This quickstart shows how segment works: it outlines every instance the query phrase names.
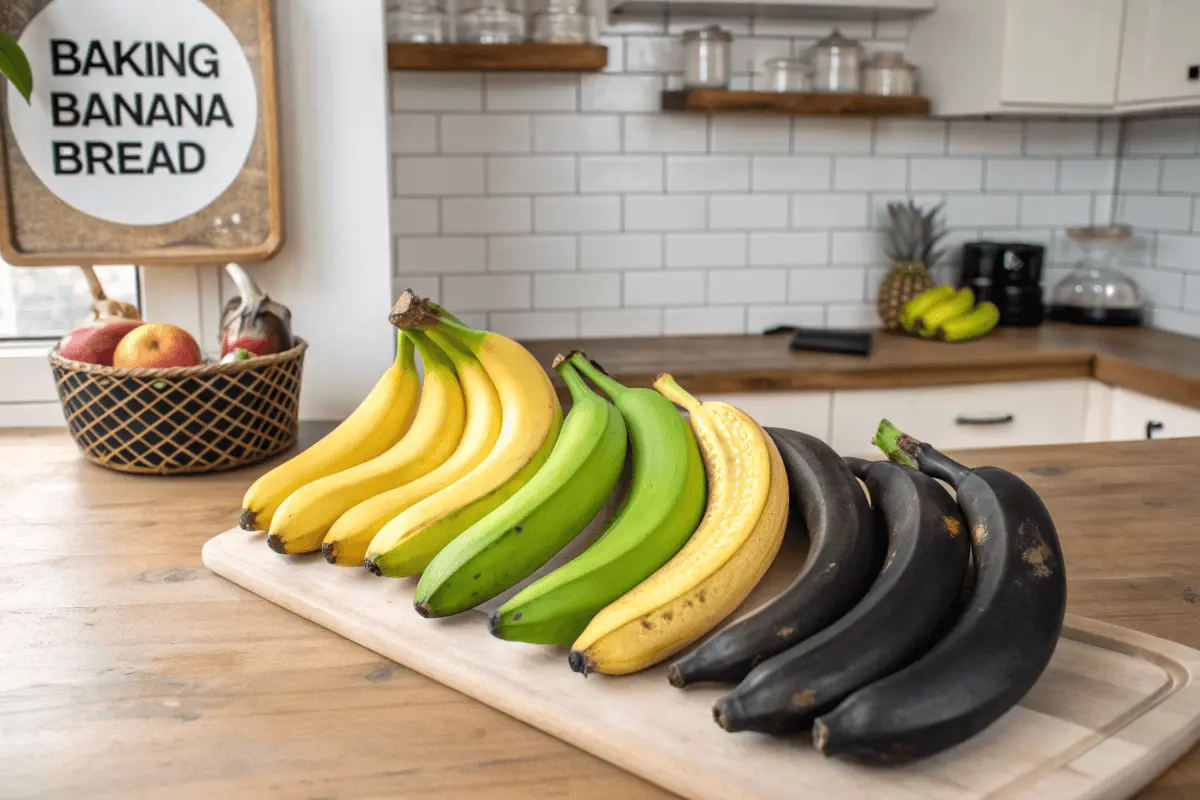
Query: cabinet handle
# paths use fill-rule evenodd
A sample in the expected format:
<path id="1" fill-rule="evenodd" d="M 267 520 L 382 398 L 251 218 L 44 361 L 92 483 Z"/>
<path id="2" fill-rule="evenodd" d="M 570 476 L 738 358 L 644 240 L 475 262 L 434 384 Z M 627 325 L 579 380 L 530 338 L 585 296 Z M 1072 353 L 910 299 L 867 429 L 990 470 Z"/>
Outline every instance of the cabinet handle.
<path id="1" fill-rule="evenodd" d="M 1153 434 L 1157 431 L 1160 431 L 1164 429 L 1164 423 L 1160 421 L 1147 421 L 1145 428 L 1145 437 L 1148 441 L 1154 438 Z"/>
<path id="2" fill-rule="evenodd" d="M 1190 65 L 1187 70 L 1187 81 L 1200 81 L 1200 65 Z"/>
<path id="3" fill-rule="evenodd" d="M 1014 422 L 1015 417 L 1012 413 L 998 415 L 977 417 L 963 416 L 957 416 L 955 419 L 955 425 L 987 426 L 1002 425 Z"/>

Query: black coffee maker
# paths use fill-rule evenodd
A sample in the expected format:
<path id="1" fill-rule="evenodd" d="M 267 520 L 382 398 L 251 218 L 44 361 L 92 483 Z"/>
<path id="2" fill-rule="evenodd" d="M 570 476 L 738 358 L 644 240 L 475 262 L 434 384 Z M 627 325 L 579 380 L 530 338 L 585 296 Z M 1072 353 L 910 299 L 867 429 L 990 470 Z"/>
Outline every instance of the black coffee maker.
<path id="1" fill-rule="evenodd" d="M 1045 250 L 1044 246 L 1031 244 L 981 241 L 965 243 L 964 247 L 960 287 L 969 287 L 974 291 L 976 302 L 990 301 L 1000 309 L 1000 326 L 1035 326 L 1042 323 L 1044 316 L 1043 294 L 1041 281 Z"/>

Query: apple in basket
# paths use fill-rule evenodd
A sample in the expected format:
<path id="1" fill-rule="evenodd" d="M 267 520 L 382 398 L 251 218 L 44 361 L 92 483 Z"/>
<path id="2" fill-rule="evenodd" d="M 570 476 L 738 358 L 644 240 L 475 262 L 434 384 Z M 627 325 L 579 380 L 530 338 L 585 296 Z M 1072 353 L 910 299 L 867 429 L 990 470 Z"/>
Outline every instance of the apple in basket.
<path id="1" fill-rule="evenodd" d="M 142 321 L 119 318 L 108 318 L 79 328 L 65 335 L 59 342 L 58 351 L 62 357 L 76 361 L 107 366 L 112 366 L 115 352 L 119 344 L 130 332 L 143 325 Z"/>
<path id="2" fill-rule="evenodd" d="M 114 367 L 127 368 L 150 368 L 183 367 L 199 365 L 203 360 L 203 355 L 199 346 L 190 334 L 177 326 L 164 323 L 152 324 L 143 324 L 128 333 L 119 343 L 114 354 L 112 363 Z"/>

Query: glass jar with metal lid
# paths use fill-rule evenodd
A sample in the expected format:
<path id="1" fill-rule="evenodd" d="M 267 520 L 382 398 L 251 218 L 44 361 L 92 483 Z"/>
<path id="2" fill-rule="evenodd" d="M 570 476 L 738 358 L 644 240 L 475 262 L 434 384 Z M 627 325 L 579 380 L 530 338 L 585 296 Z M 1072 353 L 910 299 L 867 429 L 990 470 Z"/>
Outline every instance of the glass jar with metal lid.
<path id="1" fill-rule="evenodd" d="M 813 65 L 813 91 L 829 93 L 856 93 L 860 91 L 860 67 L 862 56 L 862 48 L 857 41 L 842 36 L 839 30 L 835 29 L 829 37 L 819 41 L 810 49 L 807 60 Z"/>
<path id="2" fill-rule="evenodd" d="M 863 71 L 863 91 L 867 94 L 886 96 L 911 96 L 916 94 L 916 68 L 907 62 L 901 52 L 878 52 L 868 61 Z"/>
<path id="3" fill-rule="evenodd" d="M 732 37 L 727 31 L 715 25 L 701 29 L 687 30 L 682 37 L 684 56 L 684 88 L 727 88 L 730 81 L 731 47 Z"/>

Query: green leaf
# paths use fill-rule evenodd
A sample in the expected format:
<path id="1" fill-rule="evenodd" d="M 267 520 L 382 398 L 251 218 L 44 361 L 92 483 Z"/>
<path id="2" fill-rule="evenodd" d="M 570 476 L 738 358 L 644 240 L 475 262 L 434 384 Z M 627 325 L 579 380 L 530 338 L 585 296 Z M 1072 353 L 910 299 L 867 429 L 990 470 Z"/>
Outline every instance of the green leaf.
<path id="1" fill-rule="evenodd" d="M 33 77 L 30 65 L 24 53 L 15 39 L 8 34 L 0 33 L 0 73 L 8 79 L 28 103 L 33 89 Z"/>

